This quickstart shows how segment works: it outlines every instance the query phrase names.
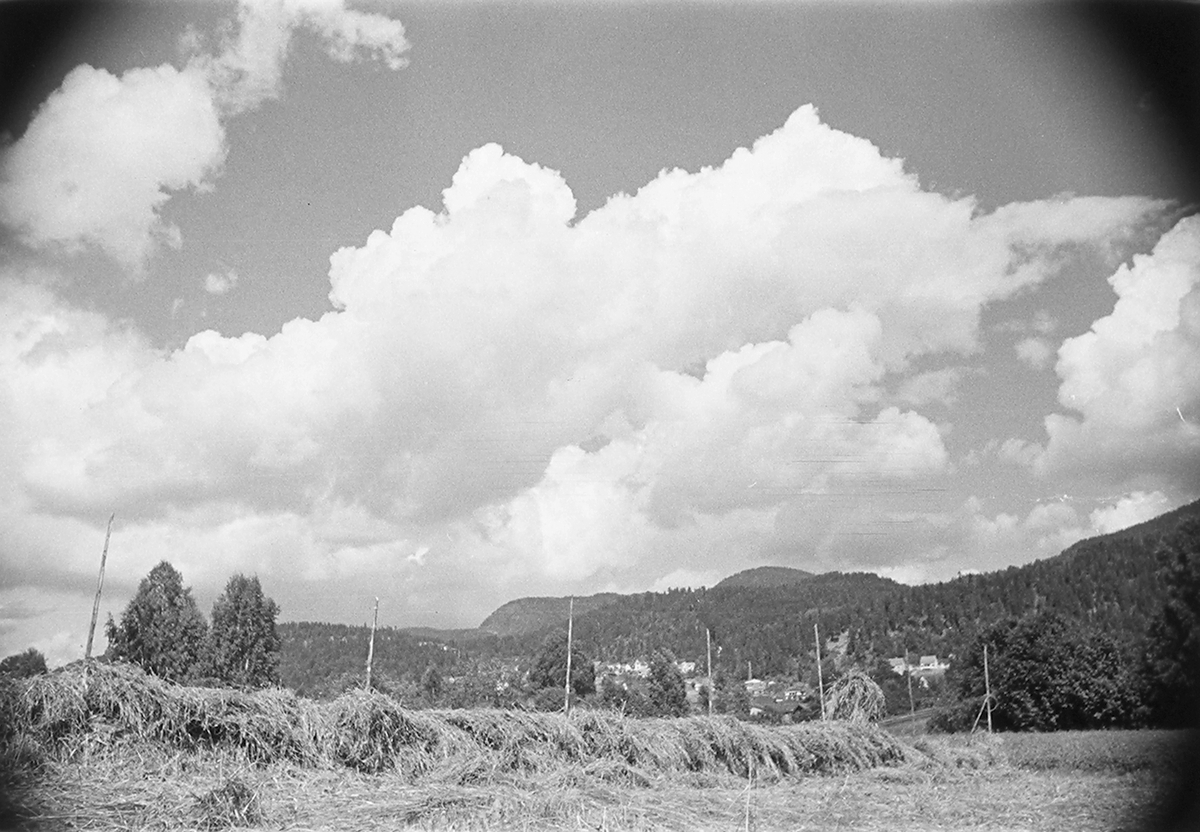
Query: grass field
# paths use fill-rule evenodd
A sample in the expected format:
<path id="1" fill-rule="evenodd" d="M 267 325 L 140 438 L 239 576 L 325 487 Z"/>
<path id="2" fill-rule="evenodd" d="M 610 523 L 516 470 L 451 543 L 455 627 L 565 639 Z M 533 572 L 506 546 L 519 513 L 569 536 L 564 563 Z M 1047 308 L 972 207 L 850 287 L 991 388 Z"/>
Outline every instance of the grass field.
<path id="1" fill-rule="evenodd" d="M 183 829 L 372 830 L 377 829 L 546 830 L 1085 830 L 1154 829 L 1162 785 L 1196 770 L 1177 747 L 1180 737 L 1163 731 L 895 738 L 875 727 L 825 723 L 772 729 L 723 719 L 635 720 L 604 712 L 578 712 L 571 717 L 507 711 L 407 712 L 383 697 L 354 694 L 323 706 L 276 692 L 252 694 L 170 687 L 128 669 L 96 669 L 88 678 L 61 673 L 4 693 L 0 774 L 9 816 L 28 829 Z"/>

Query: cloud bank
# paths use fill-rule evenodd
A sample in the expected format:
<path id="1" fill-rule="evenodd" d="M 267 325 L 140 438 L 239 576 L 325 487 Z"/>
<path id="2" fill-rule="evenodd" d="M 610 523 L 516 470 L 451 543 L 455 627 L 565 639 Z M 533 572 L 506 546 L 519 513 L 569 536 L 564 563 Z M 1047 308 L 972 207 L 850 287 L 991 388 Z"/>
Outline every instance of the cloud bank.
<path id="1" fill-rule="evenodd" d="M 1159 217 L 1167 205 L 1143 198 L 1076 198 L 1013 204 L 984 215 L 971 200 L 923 191 L 915 177 L 868 142 L 822 124 L 814 107 L 802 107 L 777 130 L 713 168 L 665 171 L 645 186 L 579 218 L 569 186 L 558 173 L 486 145 L 467 154 L 436 210 L 417 206 L 329 260 L 331 311 L 317 320 L 294 319 L 273 337 L 197 333 L 177 352 L 153 350 L 137 333 L 12 278 L 5 285 L 0 323 L 0 418 L 6 426 L 2 463 L 10 472 L 0 515 L 0 554 L 9 573 L 66 588 L 87 586 L 94 557 L 85 542 L 115 508 L 131 583 L 164 556 L 202 585 L 251 568 L 284 584 L 280 597 L 328 617 L 385 580 L 403 607 L 430 622 L 454 609 L 567 586 L 636 589 L 687 576 L 720 575 L 790 551 L 823 568 L 870 568 L 910 579 L 942 577 L 947 565 L 1027 557 L 1031 539 L 1049 547 L 1087 525 L 1073 512 L 986 519 L 976 503 L 948 515 L 899 509 L 878 498 L 943 482 L 953 468 L 942 425 L 921 409 L 953 398 L 960 370 L 921 370 L 921 360 L 971 355 L 980 349 L 980 313 L 989 304 L 1032 289 L 1055 274 L 1067 249 L 1109 246 Z M 1111 401 L 1083 381 L 1097 361 L 1130 363 L 1153 342 L 1154 356 L 1191 355 L 1185 341 L 1142 339 L 1139 346 L 1062 345 L 1058 371 L 1087 419 L 1099 420 Z M 1113 316 L 1132 316 L 1155 333 L 1194 325 L 1194 309 L 1127 311 L 1146 263 L 1113 277 L 1122 297 Z M 1182 223 L 1151 257 L 1154 270 L 1195 259 L 1193 226 Z M 1178 298 L 1194 297 L 1194 273 L 1180 265 Z M 1055 427 L 1047 454 L 1061 454 L 1069 432 Z"/>

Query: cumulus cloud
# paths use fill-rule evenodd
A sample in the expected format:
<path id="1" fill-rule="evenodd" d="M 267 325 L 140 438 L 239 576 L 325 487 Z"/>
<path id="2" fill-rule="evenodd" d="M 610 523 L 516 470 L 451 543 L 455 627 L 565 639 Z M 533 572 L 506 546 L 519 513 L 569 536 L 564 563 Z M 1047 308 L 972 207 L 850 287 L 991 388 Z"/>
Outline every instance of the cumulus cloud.
<path id="1" fill-rule="evenodd" d="M 866 506 L 871 491 L 916 488 L 946 473 L 949 462 L 941 431 L 919 408 L 952 392 L 955 372 L 934 372 L 905 386 L 918 359 L 975 352 L 983 306 L 1043 281 L 1059 267 L 1064 245 L 1102 244 L 1157 215 L 1163 203 L 1135 198 L 1024 203 L 981 215 L 972 201 L 932 194 L 869 142 L 832 129 L 804 106 L 778 130 L 714 168 L 671 172 L 581 218 L 563 177 L 488 144 L 468 154 L 436 211 L 418 206 L 330 259 L 331 311 L 318 320 L 293 320 L 272 337 L 200 332 L 175 352 L 154 350 L 134 331 L 60 302 L 46 291 L 11 281 L 0 296 L 0 406 L 8 480 L 4 527 L 36 547 L 3 546 L 4 565 L 83 576 L 75 549 L 115 507 L 123 539 L 149 559 L 167 552 L 194 581 L 215 582 L 233 562 L 323 583 L 389 580 L 422 611 L 454 580 L 465 599 L 581 584 L 646 587 L 680 569 L 716 575 L 764 562 L 764 552 L 814 543 L 821 563 L 886 568 L 910 554 L 937 561 L 944 522 L 927 514 Z M 871 545 L 845 524 L 862 521 L 909 534 L 910 544 Z M 844 497 L 855 514 L 811 510 Z"/>
<path id="2" fill-rule="evenodd" d="M 0 221 L 34 249 L 59 248 L 72 252 L 89 245 L 98 247 L 137 277 L 158 245 L 180 246 L 182 238 L 179 228 L 162 217 L 162 208 L 173 193 L 211 189 L 227 153 L 223 120 L 279 94 L 282 70 L 294 29 L 305 26 L 319 34 L 333 58 L 346 62 L 359 55 L 378 58 L 394 69 L 401 68 L 406 45 L 401 24 L 382 15 L 347 10 L 341 0 L 242 0 L 235 32 L 216 54 L 196 54 L 181 71 L 170 65 L 132 69 L 119 76 L 85 64 L 75 68 L 36 112 L 26 131 L 0 160 Z"/>
<path id="3" fill-rule="evenodd" d="M 157 241 L 179 246 L 180 229 L 162 220 L 159 211 L 172 192 L 205 187 L 226 156 L 224 131 L 206 79 L 194 69 L 179 71 L 170 66 L 130 70 L 120 77 L 86 65 L 75 68 L 38 111 L 23 137 L 5 154 L 0 180 L 0 220 L 19 231 L 24 241 L 38 248 L 56 244 L 73 250 L 86 243 L 96 245 L 131 269 L 137 270 Z"/>
<path id="4" fill-rule="evenodd" d="M 1119 297 L 1111 314 L 1096 321 L 1089 332 L 1066 340 L 1059 349 L 1056 370 L 1061 379 L 1058 402 L 1073 414 L 1052 414 L 1044 420 L 1049 441 L 1037 467 L 1045 474 L 1085 471 L 1113 482 L 1126 482 L 1141 476 L 1162 477 L 1162 484 L 1200 494 L 1200 217 L 1185 218 L 1163 236 L 1150 254 L 1135 257 L 1131 266 L 1122 266 L 1109 280 Z"/>

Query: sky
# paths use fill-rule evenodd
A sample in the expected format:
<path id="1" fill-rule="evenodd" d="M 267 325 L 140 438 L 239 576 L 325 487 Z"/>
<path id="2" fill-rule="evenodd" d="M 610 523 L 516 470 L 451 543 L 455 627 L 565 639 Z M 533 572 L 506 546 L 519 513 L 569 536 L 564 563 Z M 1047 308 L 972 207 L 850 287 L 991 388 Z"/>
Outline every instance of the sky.
<path id="1" fill-rule="evenodd" d="M 0 161 L 0 655 L 36 646 L 54 666 L 83 656 L 108 518 L 114 515 L 99 617 L 118 616 L 155 563 L 170 560 L 206 614 L 232 574 L 256 574 L 287 620 L 365 623 L 378 596 L 381 625 L 470 628 L 511 598 L 705 586 L 754 565 L 871 572 L 912 584 L 1049 558 L 1078 539 L 1132 525 L 1200 497 L 1200 190 L 1191 161 L 1196 87 L 1156 83 L 1181 67 L 1168 47 L 1196 30 L 1194 8 L 1149 6 L 1151 31 L 1167 33 L 1151 61 L 1120 51 L 1114 33 L 1145 32 L 1123 6 L 1089 19 L 1077 6 L 983 3 L 361 3 L 326 0 L 232 0 L 228 2 L 59 5 L 65 27 L 25 3 L 0 8 L 35 37 L 8 52 Z"/>

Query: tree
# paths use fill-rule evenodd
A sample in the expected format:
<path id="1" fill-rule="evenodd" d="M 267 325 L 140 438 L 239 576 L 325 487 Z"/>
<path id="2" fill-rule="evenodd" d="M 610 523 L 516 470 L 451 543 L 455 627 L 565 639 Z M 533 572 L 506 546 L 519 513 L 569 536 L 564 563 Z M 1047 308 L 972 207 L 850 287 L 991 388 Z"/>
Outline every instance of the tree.
<path id="1" fill-rule="evenodd" d="M 427 701 L 432 705 L 436 704 L 442 696 L 444 684 L 442 676 L 436 665 L 431 662 L 426 667 L 420 681 L 420 687 Z"/>
<path id="2" fill-rule="evenodd" d="M 985 690 L 983 663 L 983 646 L 988 646 L 988 667 L 995 704 L 992 715 L 995 726 L 1002 730 L 1061 730 L 1115 727 L 1131 724 L 1135 713 L 1136 697 L 1126 665 L 1114 642 L 1104 634 L 1071 625 L 1054 613 L 1034 613 L 1019 619 L 1007 619 L 984 630 L 976 640 L 961 671 L 958 690 L 964 699 L 982 706 Z"/>
<path id="3" fill-rule="evenodd" d="M 259 688 L 278 684 L 281 641 L 276 629 L 276 618 L 280 609 L 272 599 L 265 597 L 258 578 L 236 574 L 230 578 L 223 593 L 213 604 L 208 658 L 212 675 L 222 682 L 233 686 Z"/>
<path id="4" fill-rule="evenodd" d="M 1162 608 L 1150 625 L 1140 671 L 1147 715 L 1152 724 L 1173 728 L 1194 726 L 1200 711 L 1200 522 L 1194 520 L 1183 523 L 1176 533 L 1163 540 L 1157 553 L 1166 594 Z"/>
<path id="5" fill-rule="evenodd" d="M 547 637 L 544 641 L 528 677 L 530 686 L 536 690 L 557 688 L 563 690 L 566 679 L 567 635 L 565 631 L 559 631 Z M 571 689 L 576 696 L 583 696 L 594 693 L 596 689 L 594 667 L 591 660 L 579 648 L 578 642 L 574 642 L 571 651 Z"/>
<path id="6" fill-rule="evenodd" d="M 47 667 L 44 655 L 35 648 L 31 647 L 21 653 L 12 655 L 0 661 L 0 677 L 6 677 L 16 679 L 26 678 L 46 673 Z"/>
<path id="7" fill-rule="evenodd" d="M 714 712 L 721 714 L 728 714 L 743 718 L 749 716 L 749 697 L 741 679 L 721 668 L 715 673 L 713 698 Z"/>
<path id="8" fill-rule="evenodd" d="M 181 574 L 169 563 L 165 560 L 153 568 L 147 577 L 140 582 L 136 595 L 122 613 L 119 627 L 110 615 L 105 627 L 108 643 L 107 654 L 110 658 L 125 660 L 139 665 L 147 672 L 175 682 L 186 681 L 198 675 L 207 632 L 207 626 L 188 588 L 183 587 Z"/>
<path id="9" fill-rule="evenodd" d="M 651 713 L 658 716 L 684 716 L 687 712 L 686 685 L 673 657 L 667 651 L 659 650 L 653 656 L 650 663 L 650 670 L 647 682 L 647 695 Z"/>

